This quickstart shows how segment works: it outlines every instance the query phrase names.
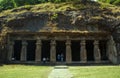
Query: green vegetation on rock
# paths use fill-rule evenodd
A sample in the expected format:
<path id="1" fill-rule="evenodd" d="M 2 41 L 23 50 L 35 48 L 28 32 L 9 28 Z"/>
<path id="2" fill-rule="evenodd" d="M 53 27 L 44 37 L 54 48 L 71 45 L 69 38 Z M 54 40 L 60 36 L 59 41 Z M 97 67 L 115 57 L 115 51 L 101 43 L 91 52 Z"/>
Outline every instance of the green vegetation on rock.
<path id="1" fill-rule="evenodd" d="M 79 1 L 75 2 L 77 1 L 72 1 L 74 2 L 70 2 L 58 3 L 50 3 L 52 2 L 38 4 L 36 5 L 27 5 L 16 8 L 9 10 L 4 11 L 0 13 L 0 16 L 14 14 L 12 15 L 16 14 L 20 14 L 26 12 L 53 12 L 68 11 L 73 11 L 74 10 L 75 11 L 89 8 L 90 10 L 90 8 L 93 9 L 91 8 L 101 9 L 101 10 L 105 8 L 112 9 L 110 10 L 116 11 L 115 7 L 116 8 L 118 8 L 117 12 L 118 10 L 119 12 L 120 8 L 119 7 L 112 5 L 104 3 L 99 2 L 101 3 L 93 2 L 89 2 L 85 4 L 84 4 Z"/>
<path id="2" fill-rule="evenodd" d="M 69 2 L 78 2 L 79 1 L 85 4 L 90 1 L 94 1 L 92 0 L 0 0 L 0 11 L 14 8 L 27 5 L 32 5 L 44 3 L 51 2 L 52 3 L 56 3 Z M 120 5 L 120 0 L 97 0 L 104 3 L 107 3 L 116 5 Z"/>

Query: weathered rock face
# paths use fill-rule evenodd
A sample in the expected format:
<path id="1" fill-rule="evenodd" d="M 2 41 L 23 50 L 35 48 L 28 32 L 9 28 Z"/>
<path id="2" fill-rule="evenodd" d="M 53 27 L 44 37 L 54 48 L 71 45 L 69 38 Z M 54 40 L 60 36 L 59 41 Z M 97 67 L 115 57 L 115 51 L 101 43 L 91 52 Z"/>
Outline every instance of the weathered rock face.
<path id="1" fill-rule="evenodd" d="M 84 15 L 84 10 L 83 12 L 77 11 L 78 12 L 74 11 L 65 11 L 67 12 L 51 13 L 31 13 L 33 12 L 26 13 L 19 15 L 14 16 L 14 20 L 9 18 L 12 18 L 13 16 L 9 17 L 3 18 L 2 22 L 8 27 L 11 28 L 16 28 L 14 29 L 19 28 L 17 29 L 21 28 L 23 30 L 27 28 L 25 27 L 29 28 L 32 27 L 30 28 L 34 28 L 34 26 L 38 26 L 43 28 L 38 28 L 36 29 L 41 29 L 41 30 L 45 28 L 47 26 L 56 27 L 57 29 L 66 30 L 77 30 L 81 29 L 82 31 L 81 27 L 85 27 L 86 28 L 87 26 L 93 28 L 95 27 L 93 26 L 99 26 L 99 28 L 106 28 L 104 29 L 108 28 L 106 29 L 110 28 L 107 24 L 110 22 L 107 20 L 106 19 L 103 15 L 103 18 L 102 16 L 86 15 L 88 16 Z M 38 31 L 34 29 L 32 30 L 30 31 Z M 11 20 L 7 20 L 9 19 L 10 19 Z M 100 15 L 99 13 L 98 15 Z M 83 29 L 84 31 L 84 28 Z"/>
<path id="2" fill-rule="evenodd" d="M 109 31 L 112 31 L 117 24 L 119 24 L 120 19 L 119 18 L 120 12 L 117 12 L 113 13 L 112 10 L 108 9 L 102 9 L 104 10 L 93 8 L 94 9 L 87 8 L 89 9 L 85 9 L 76 11 L 72 11 L 56 12 L 47 12 L 43 13 L 39 12 L 35 13 L 36 12 L 26 12 L 19 14 L 14 14 L 3 16 L 0 17 L 1 21 L 0 19 L 0 27 L 4 24 L 6 26 L 10 28 L 21 28 L 25 29 L 26 27 L 24 26 L 34 26 L 30 28 L 33 28 L 35 26 L 43 26 L 42 28 L 44 29 L 44 26 L 52 25 L 55 27 L 56 25 L 56 29 L 69 30 L 73 30 L 73 29 L 77 30 L 81 29 L 81 27 L 89 26 L 90 28 L 90 26 L 94 28 L 94 26 L 99 26 L 99 28 L 103 28 Z M 35 31 L 35 30 L 36 29 L 32 30 Z"/>

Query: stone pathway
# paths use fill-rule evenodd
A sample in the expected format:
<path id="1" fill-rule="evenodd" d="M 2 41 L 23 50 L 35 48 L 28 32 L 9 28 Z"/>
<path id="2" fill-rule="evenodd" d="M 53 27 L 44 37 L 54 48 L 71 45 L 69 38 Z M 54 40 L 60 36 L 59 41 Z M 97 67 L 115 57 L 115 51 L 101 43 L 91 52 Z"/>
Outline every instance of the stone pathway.
<path id="1" fill-rule="evenodd" d="M 68 69 L 68 66 L 55 66 L 54 68 L 48 77 L 49 78 L 73 78 L 73 76 Z"/>

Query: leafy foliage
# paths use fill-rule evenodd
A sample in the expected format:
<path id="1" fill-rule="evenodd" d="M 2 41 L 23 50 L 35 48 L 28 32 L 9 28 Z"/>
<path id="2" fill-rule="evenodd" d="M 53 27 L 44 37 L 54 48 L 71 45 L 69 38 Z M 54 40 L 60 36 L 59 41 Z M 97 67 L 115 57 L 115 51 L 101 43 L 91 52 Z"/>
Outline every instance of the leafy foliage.
<path id="1" fill-rule="evenodd" d="M 118 5 L 120 6 L 120 0 L 98 0 L 98 1 L 111 4 Z"/>

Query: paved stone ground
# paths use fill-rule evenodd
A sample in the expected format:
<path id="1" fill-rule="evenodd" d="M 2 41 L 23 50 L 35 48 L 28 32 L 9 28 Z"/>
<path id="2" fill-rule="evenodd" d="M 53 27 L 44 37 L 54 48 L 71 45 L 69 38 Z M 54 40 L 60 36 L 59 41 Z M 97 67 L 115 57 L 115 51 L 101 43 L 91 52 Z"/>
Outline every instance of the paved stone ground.
<path id="1" fill-rule="evenodd" d="M 73 78 L 73 76 L 68 69 L 68 67 L 66 66 L 55 66 L 54 69 L 53 69 L 48 77 L 49 78 Z"/>

